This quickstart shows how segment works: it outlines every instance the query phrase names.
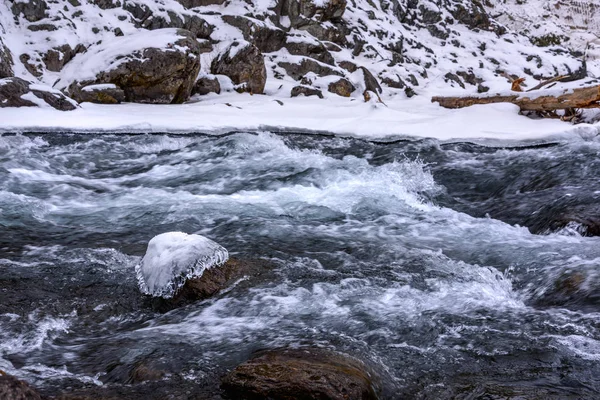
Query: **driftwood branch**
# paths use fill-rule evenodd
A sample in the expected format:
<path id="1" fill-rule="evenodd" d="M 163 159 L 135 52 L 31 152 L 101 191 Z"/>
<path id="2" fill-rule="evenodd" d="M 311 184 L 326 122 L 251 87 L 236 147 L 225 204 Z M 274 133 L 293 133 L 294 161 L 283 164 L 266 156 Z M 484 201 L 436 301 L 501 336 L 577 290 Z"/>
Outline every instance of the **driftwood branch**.
<path id="1" fill-rule="evenodd" d="M 508 102 L 516 105 L 520 107 L 521 111 L 544 111 L 587 108 L 600 108 L 600 85 L 573 89 L 565 89 L 539 90 L 535 93 L 527 92 L 522 93 L 509 92 L 500 94 L 462 97 L 443 97 L 437 96 L 432 98 L 432 102 L 438 102 L 442 107 L 454 109 L 468 107 L 477 104 L 486 104 Z"/>
<path id="2" fill-rule="evenodd" d="M 552 83 L 570 77 L 567 75 L 560 75 L 547 80 L 540 83 L 534 87 L 526 91 L 529 92 L 540 89 L 543 87 Z"/>

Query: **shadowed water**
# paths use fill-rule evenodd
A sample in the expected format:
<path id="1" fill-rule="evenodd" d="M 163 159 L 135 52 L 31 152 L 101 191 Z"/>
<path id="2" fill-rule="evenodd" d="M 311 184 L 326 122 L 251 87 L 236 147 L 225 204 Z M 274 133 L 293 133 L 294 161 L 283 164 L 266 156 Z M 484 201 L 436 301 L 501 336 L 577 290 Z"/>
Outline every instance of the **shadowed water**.
<path id="1" fill-rule="evenodd" d="M 507 149 L 430 141 L 383 143 L 313 136 L 240 133 L 222 137 L 19 135 L 0 137 L 0 369 L 28 380 L 48 395 L 81 388 L 114 392 L 129 398 L 163 398 L 167 393 L 184 398 L 219 398 L 218 378 L 259 349 L 293 345 L 315 345 L 333 348 L 364 360 L 380 376 L 381 398 L 478 398 L 482 396 L 541 398 L 600 397 L 600 238 L 593 236 L 600 194 L 600 142 L 590 142 Z M 163 314 L 156 313 L 138 291 L 134 269 L 151 237 L 167 231 L 197 232 L 224 245 L 235 258 L 266 258 L 273 266 L 258 277 L 246 279 L 211 299 Z M 168 372 L 158 384 L 128 385 L 132 367 L 142 364 Z"/>

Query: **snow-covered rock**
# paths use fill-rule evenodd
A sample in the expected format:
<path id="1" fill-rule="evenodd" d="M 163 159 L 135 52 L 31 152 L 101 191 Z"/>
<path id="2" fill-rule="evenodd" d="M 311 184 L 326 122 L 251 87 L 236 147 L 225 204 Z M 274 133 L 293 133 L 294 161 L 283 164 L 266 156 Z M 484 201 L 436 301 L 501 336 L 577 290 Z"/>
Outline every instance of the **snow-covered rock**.
<path id="1" fill-rule="evenodd" d="M 60 92 L 49 87 L 32 83 L 17 77 L 0 79 L 0 108 L 13 107 L 51 107 L 63 111 L 70 111 L 77 108 L 77 103 Z"/>
<path id="2" fill-rule="evenodd" d="M 200 67 L 200 45 L 189 31 L 178 29 L 162 29 L 151 31 L 144 31 L 124 37 L 118 37 L 109 42 L 90 47 L 86 52 L 75 57 L 61 72 L 61 79 L 56 83 L 55 87 L 65 92 L 78 101 L 89 101 L 86 90 L 90 85 L 111 84 L 122 90 L 126 101 L 145 103 L 182 103 L 189 98 Z M 114 103 L 115 95 L 107 103 Z M 103 102 L 101 97 L 96 97 L 97 102 Z"/>
<path id="3" fill-rule="evenodd" d="M 211 240 L 199 235 L 187 234 L 180 232 L 168 232 L 156 236 L 149 241 L 147 251 L 140 263 L 136 268 L 136 272 L 140 289 L 143 293 L 157 297 L 172 298 L 188 279 L 198 278 L 208 269 L 222 265 L 229 259 L 228 250 Z"/>
<path id="4" fill-rule="evenodd" d="M 13 67 L 14 61 L 13 63 L 12 55 L 10 51 L 4 44 L 0 37 L 0 79 L 14 76 Z"/>

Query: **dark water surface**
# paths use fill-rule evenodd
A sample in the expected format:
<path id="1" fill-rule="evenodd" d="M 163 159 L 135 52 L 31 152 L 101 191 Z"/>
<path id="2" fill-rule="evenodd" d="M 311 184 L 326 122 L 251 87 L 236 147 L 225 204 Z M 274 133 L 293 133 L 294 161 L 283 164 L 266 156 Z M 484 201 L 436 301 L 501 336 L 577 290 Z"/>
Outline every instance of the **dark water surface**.
<path id="1" fill-rule="evenodd" d="M 433 141 L 382 143 L 314 136 L 239 133 L 222 137 L 172 137 L 165 135 L 78 136 L 57 134 L 0 136 L 0 369 L 30 382 L 46 395 L 84 389 L 131 398 L 219 398 L 219 377 L 259 349 L 303 345 L 330 347 L 361 359 L 378 372 L 382 399 L 423 398 L 600 398 L 600 238 L 596 236 L 600 217 L 600 141 L 506 149 Z M 235 258 L 265 258 L 274 266 L 258 278 L 244 280 L 212 299 L 162 314 L 154 312 L 137 288 L 134 269 L 151 237 L 170 230 L 202 234 L 224 245 Z M 169 372 L 159 383 L 131 384 L 131 370 L 140 364 Z"/>

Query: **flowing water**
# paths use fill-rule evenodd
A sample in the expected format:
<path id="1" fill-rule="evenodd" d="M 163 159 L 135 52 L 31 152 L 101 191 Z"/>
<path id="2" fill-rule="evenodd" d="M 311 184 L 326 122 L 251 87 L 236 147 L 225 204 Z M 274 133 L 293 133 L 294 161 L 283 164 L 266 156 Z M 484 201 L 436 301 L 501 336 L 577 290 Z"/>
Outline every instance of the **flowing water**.
<path id="1" fill-rule="evenodd" d="M 237 133 L 221 137 L 150 135 L 3 135 L 0 142 L 0 369 L 29 381 L 46 395 L 84 389 L 131 398 L 219 398 L 219 377 L 260 349 L 301 345 L 329 347 L 361 359 L 377 373 L 382 399 L 423 398 L 600 398 L 600 238 L 593 235 L 600 197 L 600 141 L 550 144 L 536 147 L 493 148 L 467 144 L 444 144 L 431 140 L 384 143 L 316 136 Z M 215 297 L 164 313 L 156 312 L 138 290 L 134 269 L 152 236 L 169 231 L 197 232 L 225 246 L 236 259 L 264 259 L 272 266 L 258 276 L 242 280 Z M 160 382 L 131 385 L 130 373 L 139 364 L 169 372 Z"/>

